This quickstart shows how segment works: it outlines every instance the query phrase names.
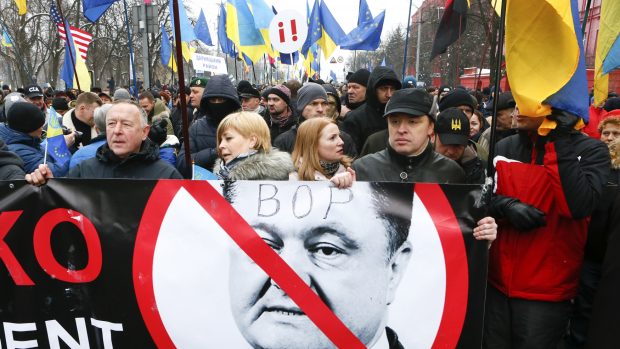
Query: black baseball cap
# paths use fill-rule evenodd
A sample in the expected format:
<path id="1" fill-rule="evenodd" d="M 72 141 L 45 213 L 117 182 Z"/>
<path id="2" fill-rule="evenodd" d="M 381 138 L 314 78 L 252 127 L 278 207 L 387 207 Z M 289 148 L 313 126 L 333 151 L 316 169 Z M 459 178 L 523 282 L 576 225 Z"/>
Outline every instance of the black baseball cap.
<path id="1" fill-rule="evenodd" d="M 34 85 L 29 85 L 25 87 L 25 96 L 28 98 L 39 97 L 43 97 L 44 95 L 43 90 L 37 85 L 32 84 Z"/>
<path id="2" fill-rule="evenodd" d="M 440 112 L 437 117 L 434 127 L 434 132 L 439 138 L 442 144 L 447 145 L 467 145 L 470 131 L 469 119 L 462 110 L 452 107 Z"/>
<path id="3" fill-rule="evenodd" d="M 429 93 L 425 89 L 417 88 L 409 88 L 395 91 L 386 106 L 384 116 L 385 117 L 395 113 L 403 113 L 413 117 L 417 116 L 428 115 L 432 120 L 431 110 L 433 101 Z"/>

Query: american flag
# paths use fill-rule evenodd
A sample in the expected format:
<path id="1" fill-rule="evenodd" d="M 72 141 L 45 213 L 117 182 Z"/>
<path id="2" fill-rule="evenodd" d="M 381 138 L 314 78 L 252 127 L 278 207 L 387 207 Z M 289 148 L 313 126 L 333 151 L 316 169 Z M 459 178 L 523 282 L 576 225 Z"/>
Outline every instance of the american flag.
<path id="1" fill-rule="evenodd" d="M 91 34 L 85 31 L 78 28 L 72 26 L 68 26 L 76 46 L 79 51 L 82 58 L 86 61 L 88 46 L 93 38 Z M 57 7 L 52 2 L 50 10 L 50 15 L 52 19 L 57 25 L 60 36 L 62 40 L 66 42 L 66 35 L 65 28 L 63 24 L 63 20 L 58 11 Z"/>

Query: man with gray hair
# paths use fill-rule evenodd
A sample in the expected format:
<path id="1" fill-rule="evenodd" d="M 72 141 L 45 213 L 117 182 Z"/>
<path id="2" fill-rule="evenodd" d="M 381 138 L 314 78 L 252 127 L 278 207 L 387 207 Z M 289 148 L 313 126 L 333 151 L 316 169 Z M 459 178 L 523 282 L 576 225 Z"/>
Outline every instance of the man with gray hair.
<path id="1" fill-rule="evenodd" d="M 97 149 L 106 143 L 106 113 L 112 108 L 112 104 L 105 104 L 94 109 L 94 115 L 93 117 L 95 129 L 98 135 L 92 139 L 90 144 L 79 149 L 75 152 L 71 158 L 69 168 L 73 168 L 83 161 L 92 158 L 96 156 Z"/>
<path id="2" fill-rule="evenodd" d="M 160 159 L 158 146 L 148 138 L 150 126 L 147 121 L 147 114 L 135 102 L 127 101 L 116 101 L 105 115 L 106 123 L 105 131 L 107 143 L 98 148 L 95 157 L 82 162 L 69 171 L 67 178 L 116 178 L 139 179 L 182 179 L 181 174 L 171 165 Z M 46 165 L 42 165 L 33 172 L 26 175 L 26 179 L 30 184 L 41 185 L 54 176 Z"/>

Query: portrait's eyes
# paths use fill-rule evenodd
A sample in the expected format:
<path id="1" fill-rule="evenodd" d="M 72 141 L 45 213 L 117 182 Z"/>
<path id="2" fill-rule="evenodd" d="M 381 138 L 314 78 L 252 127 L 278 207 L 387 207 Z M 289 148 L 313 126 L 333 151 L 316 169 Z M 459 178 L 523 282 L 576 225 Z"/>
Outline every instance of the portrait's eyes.
<path id="1" fill-rule="evenodd" d="M 308 248 L 309 252 L 313 254 L 315 258 L 324 260 L 331 261 L 345 254 L 345 250 L 333 244 L 325 242 L 321 242 L 313 245 Z"/>

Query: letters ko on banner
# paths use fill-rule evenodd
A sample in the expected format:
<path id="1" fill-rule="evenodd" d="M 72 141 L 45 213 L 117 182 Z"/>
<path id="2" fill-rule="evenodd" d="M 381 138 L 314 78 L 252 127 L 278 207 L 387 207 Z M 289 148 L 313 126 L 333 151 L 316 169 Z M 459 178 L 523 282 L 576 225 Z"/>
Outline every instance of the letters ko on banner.
<path id="1" fill-rule="evenodd" d="M 480 347 L 486 263 L 486 243 L 474 240 L 471 229 L 483 213 L 472 208 L 479 191 L 476 186 L 359 182 L 349 189 L 340 190 L 325 182 L 271 182 L 67 180 L 60 179 L 38 189 L 21 182 L 0 182 L 0 320 L 4 330 L 0 335 L 0 342 L 9 347 L 63 347 L 132 348 L 203 348 L 370 347 L 401 342 L 407 348 Z"/>

